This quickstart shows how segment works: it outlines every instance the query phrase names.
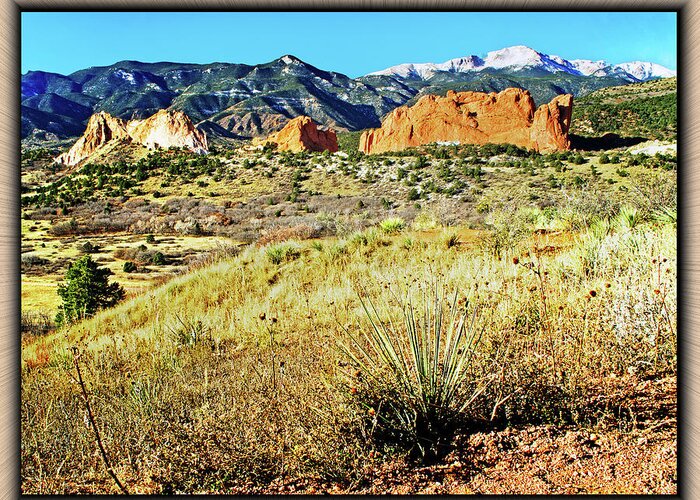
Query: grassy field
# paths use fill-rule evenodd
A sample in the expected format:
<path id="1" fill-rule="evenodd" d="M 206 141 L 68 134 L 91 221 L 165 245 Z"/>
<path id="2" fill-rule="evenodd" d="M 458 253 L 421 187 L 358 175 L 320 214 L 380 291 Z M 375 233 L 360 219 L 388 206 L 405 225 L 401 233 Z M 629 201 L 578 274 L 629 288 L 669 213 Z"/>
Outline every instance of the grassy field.
<path id="1" fill-rule="evenodd" d="M 676 284 L 676 156 L 632 154 L 624 149 L 540 155 L 509 146 L 426 147 L 400 154 L 377 156 L 279 153 L 242 147 L 202 157 L 173 150 L 65 171 L 55 170 L 46 154 L 23 159 L 21 463 L 22 493 L 119 493 L 116 478 L 129 493 L 468 493 L 675 492 L 675 400 L 677 295 Z M 85 254 L 113 273 L 109 278 L 126 288 L 125 300 L 86 319 L 56 329 L 52 321 L 60 301 L 56 291 L 69 265 Z M 531 479 L 515 482 L 516 468 L 492 484 L 482 475 L 507 455 L 525 469 L 547 463 L 549 453 L 532 451 L 545 443 L 563 453 L 559 477 L 533 469 Z M 569 457 L 576 453 L 606 473 L 617 455 L 629 457 L 614 480 L 597 487 Z M 632 448 L 642 438 L 650 441 L 644 458 Z M 457 470 L 449 487 L 445 470 Z"/>
<path id="2" fill-rule="evenodd" d="M 72 347 L 76 348 L 102 438 L 116 472 L 129 491 L 146 493 L 263 491 L 280 482 L 305 491 L 320 488 L 354 491 L 367 483 L 371 469 L 390 457 L 416 455 L 416 446 L 392 416 L 389 396 L 377 387 L 392 388 L 392 377 L 380 363 L 369 380 L 343 351 L 353 337 L 369 350 L 372 325 L 362 303 L 376 309 L 376 320 L 392 325 L 389 335 L 403 336 L 401 303 L 411 300 L 421 310 L 424 290 L 447 294 L 438 307 L 450 307 L 452 293 L 474 318 L 469 331 L 480 332 L 460 394 L 480 393 L 459 415 L 454 432 L 481 425 L 531 423 L 573 424 L 593 429 L 617 410 L 587 404 L 602 379 L 627 376 L 656 377 L 676 373 L 676 234 L 674 224 L 650 221 L 637 223 L 620 216 L 608 226 L 598 222 L 582 232 L 566 233 L 525 230 L 497 249 L 494 239 L 480 238 L 462 243 L 451 228 L 424 233 L 406 228 L 388 236 L 381 228 L 370 228 L 341 239 L 275 243 L 245 248 L 241 254 L 172 280 L 81 323 L 25 344 L 22 354 L 22 492 L 114 492 L 116 487 L 103 468 L 75 381 Z M 529 224 L 531 213 L 510 214 L 509 224 Z"/>

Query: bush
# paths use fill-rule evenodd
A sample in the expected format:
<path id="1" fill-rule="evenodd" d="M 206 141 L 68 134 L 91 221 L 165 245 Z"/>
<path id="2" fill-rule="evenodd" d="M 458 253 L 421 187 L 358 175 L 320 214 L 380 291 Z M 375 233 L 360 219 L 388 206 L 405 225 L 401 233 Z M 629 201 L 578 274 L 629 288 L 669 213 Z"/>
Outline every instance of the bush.
<path id="1" fill-rule="evenodd" d="M 113 306 L 125 297 L 125 292 L 122 286 L 117 283 L 108 283 L 108 276 L 112 274 L 108 268 L 99 268 L 89 255 L 80 258 L 68 267 L 65 277 L 66 283 L 58 286 L 58 293 L 63 302 L 56 317 L 56 323 L 60 326 L 92 315 L 100 309 Z"/>
<path id="2" fill-rule="evenodd" d="M 305 240 L 318 237 L 320 233 L 320 228 L 311 226 L 306 224 L 300 224 L 289 227 L 283 227 L 272 229 L 261 236 L 257 242 L 259 246 L 264 246 L 270 243 L 282 242 L 293 239 L 294 240 Z"/>
<path id="3" fill-rule="evenodd" d="M 273 264 L 278 265 L 284 262 L 297 259 L 302 254 L 299 245 L 290 242 L 286 242 L 271 246 L 266 249 L 266 255 Z"/>
<path id="4" fill-rule="evenodd" d="M 25 311 L 21 313 L 20 326 L 21 335 L 44 335 L 50 332 L 54 329 L 54 323 L 48 314 L 28 312 Z"/>
<path id="5" fill-rule="evenodd" d="M 137 266 L 134 262 L 128 261 L 124 263 L 123 267 L 123 271 L 126 273 L 131 273 L 136 271 L 137 270 Z"/>
<path id="6" fill-rule="evenodd" d="M 82 245 L 79 246 L 79 250 L 83 253 L 88 254 L 95 253 L 99 250 L 99 246 L 95 245 L 88 241 Z"/>
<path id="7" fill-rule="evenodd" d="M 151 258 L 151 263 L 155 265 L 163 265 L 167 263 L 167 260 L 164 254 L 160 252 L 156 252 Z"/>
<path id="8" fill-rule="evenodd" d="M 438 229 L 441 225 L 440 219 L 439 215 L 435 211 L 421 211 L 415 218 L 412 224 L 412 229 L 422 231 Z"/>
<path id="9" fill-rule="evenodd" d="M 47 264 L 49 261 L 46 259 L 41 257 L 34 254 L 23 254 L 21 257 L 21 262 L 22 266 L 39 266 Z"/>

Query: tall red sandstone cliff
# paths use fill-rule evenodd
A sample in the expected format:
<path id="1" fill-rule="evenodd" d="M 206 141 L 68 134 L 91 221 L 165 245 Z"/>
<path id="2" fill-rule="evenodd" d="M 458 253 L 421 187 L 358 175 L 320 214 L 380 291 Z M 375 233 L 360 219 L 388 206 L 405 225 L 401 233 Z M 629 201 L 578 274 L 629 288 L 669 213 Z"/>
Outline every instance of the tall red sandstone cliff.
<path id="1" fill-rule="evenodd" d="M 147 119 L 128 121 L 114 117 L 105 112 L 100 112 L 90 117 L 85 131 L 69 151 L 57 157 L 55 161 L 71 166 L 79 163 L 105 147 L 118 141 L 141 144 L 149 148 L 164 147 L 183 147 L 198 153 L 208 153 L 206 135 L 201 131 L 196 129 L 194 125 L 187 115 L 180 111 L 161 110 Z"/>
<path id="2" fill-rule="evenodd" d="M 269 136 L 265 139 L 255 141 L 258 143 L 264 143 L 268 142 L 277 144 L 277 149 L 281 151 L 286 150 L 297 152 L 305 150 L 312 151 L 322 151 L 327 150 L 331 152 L 338 152 L 338 147 L 336 133 L 332 130 L 319 130 L 311 118 L 307 116 L 300 116 L 291 120 L 285 125 L 283 129 Z"/>
<path id="3" fill-rule="evenodd" d="M 561 95 L 536 109 L 534 101 L 529 92 L 521 89 L 510 88 L 498 93 L 460 92 L 449 91 L 445 97 L 425 95 L 412 107 L 399 107 L 389 114 L 380 128 L 366 131 L 361 135 L 359 149 L 367 154 L 401 150 L 409 147 L 441 141 L 475 144 L 496 143 L 508 143 L 542 152 L 569 149 L 570 143 L 568 136 L 573 102 L 572 95 Z"/>

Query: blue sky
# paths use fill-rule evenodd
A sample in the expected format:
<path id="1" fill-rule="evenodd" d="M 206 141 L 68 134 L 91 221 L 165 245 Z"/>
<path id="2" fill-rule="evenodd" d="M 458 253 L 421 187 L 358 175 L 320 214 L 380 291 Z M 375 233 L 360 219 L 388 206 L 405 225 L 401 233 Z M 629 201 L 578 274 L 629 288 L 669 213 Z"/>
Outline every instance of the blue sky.
<path id="1" fill-rule="evenodd" d="M 404 62 L 437 62 L 472 54 L 479 55 L 511 45 L 527 45 L 541 52 L 558 55 L 567 59 L 601 59 L 614 63 L 638 60 L 655 62 L 677 70 L 677 13 L 549 12 L 530 13 L 514 12 L 354 12 L 242 13 L 112 12 L 23 12 L 22 17 L 22 71 L 41 70 L 66 74 L 91 66 L 103 66 L 127 59 L 148 62 L 168 61 L 197 63 L 224 62 L 256 64 L 270 61 L 288 52 L 322 69 L 337 71 L 354 77 Z"/>

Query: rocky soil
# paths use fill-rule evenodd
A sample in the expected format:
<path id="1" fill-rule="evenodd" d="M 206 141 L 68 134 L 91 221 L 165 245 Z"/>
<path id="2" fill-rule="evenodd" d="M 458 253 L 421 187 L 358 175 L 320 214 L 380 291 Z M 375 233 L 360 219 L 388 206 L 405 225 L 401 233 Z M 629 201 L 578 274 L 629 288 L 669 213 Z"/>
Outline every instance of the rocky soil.
<path id="1" fill-rule="evenodd" d="M 437 464 L 428 466 L 416 466 L 402 460 L 368 463 L 364 480 L 348 486 L 310 481 L 292 484 L 280 480 L 264 489 L 243 485 L 234 489 L 235 493 L 380 494 L 677 494 L 677 452 L 676 377 L 642 381 L 637 375 L 605 381 L 600 394 L 591 399 L 592 408 L 609 408 L 610 412 L 601 415 L 597 424 L 591 427 L 546 425 L 511 427 L 457 436 L 453 451 Z"/>

